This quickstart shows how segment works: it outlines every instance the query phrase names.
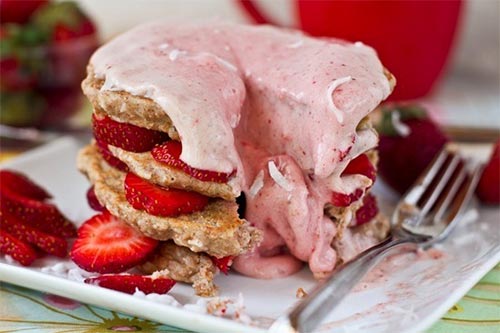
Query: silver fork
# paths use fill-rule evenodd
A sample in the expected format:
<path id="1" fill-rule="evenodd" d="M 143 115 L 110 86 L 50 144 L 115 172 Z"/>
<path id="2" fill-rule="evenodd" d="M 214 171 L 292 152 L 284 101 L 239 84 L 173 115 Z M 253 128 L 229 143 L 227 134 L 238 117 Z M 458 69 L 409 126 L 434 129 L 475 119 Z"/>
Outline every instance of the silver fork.
<path id="1" fill-rule="evenodd" d="M 448 145 L 438 154 L 424 173 L 420 176 L 412 187 L 400 200 L 391 219 L 392 229 L 389 237 L 377 245 L 361 253 L 350 262 L 339 267 L 330 278 L 322 282 L 301 302 L 290 311 L 277 319 L 269 329 L 269 333 L 295 332 L 306 333 L 312 332 L 321 322 L 342 300 L 361 279 L 369 271 L 393 249 L 403 244 L 413 243 L 425 249 L 446 238 L 457 224 L 465 211 L 476 187 L 482 168 L 481 164 L 470 160 L 465 160 L 458 155 L 456 147 L 452 145 Z"/>

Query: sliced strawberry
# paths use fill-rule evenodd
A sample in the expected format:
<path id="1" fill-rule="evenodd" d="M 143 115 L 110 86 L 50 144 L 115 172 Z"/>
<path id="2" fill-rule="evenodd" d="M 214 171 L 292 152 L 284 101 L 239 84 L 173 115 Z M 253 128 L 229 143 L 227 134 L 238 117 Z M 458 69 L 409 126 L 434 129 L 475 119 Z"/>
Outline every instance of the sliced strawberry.
<path id="1" fill-rule="evenodd" d="M 172 167 L 183 171 L 193 177 L 199 180 L 204 181 L 222 183 L 226 183 L 235 173 L 235 171 L 228 173 L 224 173 L 193 168 L 188 165 L 179 159 L 182 152 L 182 143 L 172 140 L 157 146 L 152 149 L 151 153 L 154 159 L 158 161 L 166 164 Z"/>
<path id="2" fill-rule="evenodd" d="M 42 188 L 36 184 L 30 179 L 24 175 L 18 172 L 11 170 L 3 169 L 5 170 L 0 170 L 0 184 L 25 197 L 41 201 L 52 198 L 52 196 Z"/>
<path id="3" fill-rule="evenodd" d="M 196 192 L 187 191 L 171 188 L 162 187 L 148 182 L 144 180 L 132 173 L 128 173 L 125 179 L 125 189 L 127 201 L 136 209 L 143 210 L 152 215 L 159 216 L 174 216 L 191 213 L 202 210 L 208 204 L 209 198 Z"/>
<path id="4" fill-rule="evenodd" d="M 363 190 L 359 189 L 356 189 L 353 193 L 347 194 L 342 193 L 338 192 L 333 192 L 332 194 L 331 201 L 330 201 L 333 206 L 340 207 L 346 207 L 350 205 L 352 203 L 358 200 L 363 194 Z"/>
<path id="5" fill-rule="evenodd" d="M 483 203 L 490 204 L 500 204 L 500 140 L 496 142 L 496 143 L 492 154 L 488 163 L 484 169 L 477 187 L 476 193 L 479 198 Z"/>
<path id="6" fill-rule="evenodd" d="M 374 182 L 376 178 L 376 170 L 366 154 L 362 154 L 357 157 L 349 162 L 345 169 L 342 173 L 342 176 L 346 175 L 361 174 L 369 178 Z M 332 205 L 339 207 L 347 207 L 352 203 L 358 200 L 363 194 L 363 189 L 357 189 L 352 193 L 348 194 L 337 192 L 333 192 L 331 200 Z"/>
<path id="7" fill-rule="evenodd" d="M 101 118 L 94 114 L 92 118 L 93 130 L 96 140 L 133 152 L 143 152 L 151 150 L 156 144 L 159 144 L 169 139 L 168 134 L 158 131 L 151 130 L 130 124 L 122 123 L 113 120 L 109 117 L 105 116 Z"/>
<path id="8" fill-rule="evenodd" d="M 67 256 L 67 241 L 62 238 L 47 234 L 39 230 L 28 225 L 14 216 L 10 216 L 0 212 L 0 227 L 11 235 L 22 241 L 36 246 L 44 252 L 63 258 Z"/>
<path id="9" fill-rule="evenodd" d="M 109 149 L 107 144 L 98 140 L 96 140 L 96 145 L 100 154 L 107 163 L 113 167 L 117 168 L 119 170 L 126 172 L 128 172 L 128 166 L 123 162 L 114 156 Z"/>
<path id="10" fill-rule="evenodd" d="M 106 211 L 106 208 L 102 206 L 100 202 L 99 202 L 95 193 L 94 188 L 92 185 L 88 190 L 86 195 L 88 204 L 92 209 L 97 211 L 102 212 Z"/>
<path id="11" fill-rule="evenodd" d="M 233 259 L 235 257 L 231 256 L 227 256 L 222 258 L 218 258 L 211 256 L 210 258 L 217 268 L 226 275 L 227 275 L 231 265 L 232 265 Z"/>
<path id="12" fill-rule="evenodd" d="M 123 274 L 119 275 L 103 275 L 96 277 L 85 279 L 85 283 L 97 285 L 105 288 L 124 292 L 130 294 L 134 294 L 137 289 L 146 294 L 154 293 L 161 294 L 165 294 L 175 285 L 176 281 L 166 278 L 153 278 L 150 276 L 135 275 L 127 274 Z"/>
<path id="13" fill-rule="evenodd" d="M 0 231 L 0 253 L 11 256 L 14 260 L 18 261 L 22 265 L 27 266 L 31 265 L 38 256 L 35 250 L 28 244 L 16 238 L 5 231 L 4 232 L 3 227 Z"/>
<path id="14" fill-rule="evenodd" d="M 346 175 L 361 174 L 369 178 L 374 182 L 376 178 L 376 170 L 366 154 L 362 154 L 357 157 L 349 162 L 349 163 L 341 175 Z"/>
<path id="15" fill-rule="evenodd" d="M 14 216 L 35 228 L 47 233 L 61 237 L 72 237 L 76 235 L 76 229 L 74 225 L 63 216 L 57 208 L 57 207 L 52 204 L 31 199 L 14 192 L 9 188 L 0 184 L 0 194 L 2 198 L 0 202 L 1 211 L 6 214 Z"/>
<path id="16" fill-rule="evenodd" d="M 377 215 L 379 211 L 376 199 L 373 195 L 369 193 L 363 199 L 363 206 L 356 211 L 354 225 L 361 225 L 370 221 Z"/>
<path id="17" fill-rule="evenodd" d="M 90 272 L 107 273 L 117 273 L 125 271 L 143 262 L 156 248 L 158 241 L 143 235 L 138 231 L 112 215 L 106 211 L 87 220 L 78 230 L 78 236 L 71 250 L 71 258 L 78 266 Z"/>

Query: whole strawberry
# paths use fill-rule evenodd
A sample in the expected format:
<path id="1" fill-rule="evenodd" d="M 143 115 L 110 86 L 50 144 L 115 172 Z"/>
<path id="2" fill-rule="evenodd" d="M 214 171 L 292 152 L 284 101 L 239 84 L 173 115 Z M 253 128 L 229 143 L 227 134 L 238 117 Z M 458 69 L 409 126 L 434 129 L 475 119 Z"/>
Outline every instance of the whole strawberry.
<path id="1" fill-rule="evenodd" d="M 400 193 L 404 193 L 414 182 L 436 155 L 449 140 L 448 138 L 427 114 L 425 109 L 421 107 L 413 105 L 401 106 L 397 105 L 393 106 L 382 108 L 382 118 L 377 128 L 380 135 L 379 150 L 380 161 L 378 169 L 380 175 L 385 182 Z"/>
<path id="2" fill-rule="evenodd" d="M 483 203 L 490 204 L 500 204 L 500 140 L 498 140 L 495 145 L 490 159 L 488 163 L 485 167 L 477 187 L 476 193 L 478 197 Z"/>

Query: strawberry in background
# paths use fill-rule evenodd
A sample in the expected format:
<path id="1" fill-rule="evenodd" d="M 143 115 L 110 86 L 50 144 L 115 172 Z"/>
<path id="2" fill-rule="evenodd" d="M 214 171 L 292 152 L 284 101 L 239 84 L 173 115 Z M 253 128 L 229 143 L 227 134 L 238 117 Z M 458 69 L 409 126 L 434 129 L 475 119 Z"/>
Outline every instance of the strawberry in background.
<path id="1" fill-rule="evenodd" d="M 477 188 L 476 193 L 479 199 L 484 203 L 494 205 L 500 205 L 500 140 L 498 140 L 494 147 L 490 158 L 484 169 Z"/>
<path id="2" fill-rule="evenodd" d="M 425 109 L 416 105 L 391 105 L 382 108 L 382 112 L 381 119 L 377 127 L 380 136 L 379 149 L 380 160 L 378 169 L 380 175 L 388 185 L 400 193 L 404 193 L 424 170 L 434 157 L 443 147 L 450 140 L 434 121 L 429 117 Z"/>
<path id="3" fill-rule="evenodd" d="M 34 11 L 48 2 L 47 0 L 0 0 L 0 21 L 3 23 L 17 23 L 22 24 L 27 22 Z"/>
<path id="4" fill-rule="evenodd" d="M 378 170 L 381 177 L 388 185 L 400 193 L 404 193 L 409 188 L 437 154 L 449 140 L 444 132 L 428 115 L 424 108 L 416 105 L 391 105 L 382 107 L 381 117 L 376 128 L 380 134 L 379 151 L 380 158 Z M 495 144 L 490 158 L 484 169 L 476 191 L 477 196 L 483 204 L 500 205 L 500 140 Z"/>
<path id="5" fill-rule="evenodd" d="M 97 46 L 96 27 L 75 2 L 65 1 L 61 2 L 26 0 L 0 0 L 0 14 L 1 18 L 0 35 L 0 100 L 1 106 L 0 123 L 12 126 L 63 127 L 65 119 L 69 119 L 81 106 L 82 98 L 79 85 L 85 74 L 85 69 L 88 59 Z"/>

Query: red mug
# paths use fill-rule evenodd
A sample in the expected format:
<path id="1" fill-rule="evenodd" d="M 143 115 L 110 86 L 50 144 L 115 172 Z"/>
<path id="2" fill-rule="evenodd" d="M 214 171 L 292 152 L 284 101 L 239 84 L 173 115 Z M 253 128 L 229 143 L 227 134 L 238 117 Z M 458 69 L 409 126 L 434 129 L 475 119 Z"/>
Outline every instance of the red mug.
<path id="1" fill-rule="evenodd" d="M 383 1 L 378 0 L 366 1 L 317 1 L 297 0 L 295 4 L 298 21 L 301 29 L 313 36 L 332 36 L 352 41 L 361 41 L 375 48 L 385 66 L 396 76 L 397 85 L 390 99 L 395 100 L 406 100 L 418 98 L 427 95 L 443 72 L 454 41 L 462 5 L 462 0 L 434 1 Z M 241 6 L 258 24 L 276 24 L 267 15 L 261 11 L 255 1 L 239 0 Z"/>

